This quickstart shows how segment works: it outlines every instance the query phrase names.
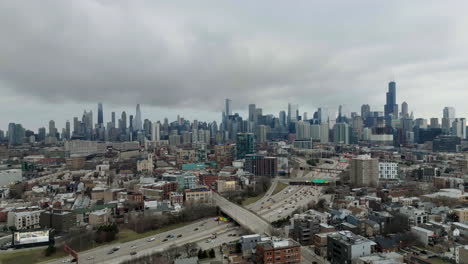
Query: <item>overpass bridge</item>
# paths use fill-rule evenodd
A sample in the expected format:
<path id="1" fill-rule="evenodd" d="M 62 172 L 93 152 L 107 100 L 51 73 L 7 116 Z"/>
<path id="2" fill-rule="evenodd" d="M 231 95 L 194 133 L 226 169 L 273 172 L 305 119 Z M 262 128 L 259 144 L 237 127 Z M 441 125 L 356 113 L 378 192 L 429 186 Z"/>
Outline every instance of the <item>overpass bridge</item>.
<path id="1" fill-rule="evenodd" d="M 230 217 L 238 223 L 243 227 L 255 233 L 271 235 L 272 226 L 265 220 L 257 215 L 246 209 L 236 204 L 231 202 L 213 191 L 213 200 L 217 206 L 219 206 L 220 210 Z"/>

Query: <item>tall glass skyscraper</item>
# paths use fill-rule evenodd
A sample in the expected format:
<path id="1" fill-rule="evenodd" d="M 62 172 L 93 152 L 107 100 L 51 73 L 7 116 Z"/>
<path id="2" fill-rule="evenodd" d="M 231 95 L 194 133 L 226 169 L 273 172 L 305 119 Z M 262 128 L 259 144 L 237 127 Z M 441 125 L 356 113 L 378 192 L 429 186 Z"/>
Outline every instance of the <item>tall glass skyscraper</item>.
<path id="1" fill-rule="evenodd" d="M 394 119 L 398 118 L 398 106 L 396 103 L 396 84 L 394 81 L 390 81 L 388 85 L 388 91 L 386 94 L 386 103 L 384 107 L 384 111 L 385 115 L 386 118 L 390 117 L 391 114 Z"/>
<path id="2" fill-rule="evenodd" d="M 98 103 L 98 123 L 99 127 L 103 127 L 103 107 L 102 103 Z"/>

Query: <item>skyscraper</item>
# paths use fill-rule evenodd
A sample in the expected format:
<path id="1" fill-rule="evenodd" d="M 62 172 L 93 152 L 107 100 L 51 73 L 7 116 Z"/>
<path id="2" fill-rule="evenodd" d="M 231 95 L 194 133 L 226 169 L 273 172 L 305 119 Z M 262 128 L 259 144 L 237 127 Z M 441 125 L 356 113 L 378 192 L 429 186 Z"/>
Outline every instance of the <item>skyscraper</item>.
<path id="1" fill-rule="evenodd" d="M 444 107 L 443 112 L 443 118 L 447 118 L 454 119 L 455 117 L 455 108 L 453 107 Z"/>
<path id="2" fill-rule="evenodd" d="M 121 121 L 119 125 L 119 128 L 121 132 L 121 134 L 126 134 L 127 126 L 127 118 L 126 113 L 124 110 L 121 115 L 121 120 L 119 121 Z"/>
<path id="3" fill-rule="evenodd" d="M 249 104 L 248 108 L 249 122 L 251 122 L 255 124 L 257 123 L 256 106 L 255 104 Z"/>
<path id="4" fill-rule="evenodd" d="M 23 144 L 23 142 L 25 135 L 25 131 L 21 124 L 10 123 L 8 127 L 8 141 L 10 145 L 19 145 Z"/>
<path id="5" fill-rule="evenodd" d="M 115 112 L 112 112 L 111 115 L 111 119 L 112 127 L 114 127 L 115 129 L 116 125 L 116 117 Z"/>
<path id="6" fill-rule="evenodd" d="M 299 105 L 295 104 L 288 103 L 288 113 L 287 120 L 288 124 L 292 122 L 294 122 L 298 121 L 298 106 Z"/>
<path id="7" fill-rule="evenodd" d="M 392 117 L 393 119 L 397 119 L 398 117 L 398 106 L 396 103 L 396 84 L 394 81 L 390 81 L 388 85 L 388 91 L 386 94 L 386 103 L 384 107 L 384 111 L 386 119 L 387 118 Z"/>
<path id="8" fill-rule="evenodd" d="M 151 136 L 151 140 L 154 141 L 159 141 L 160 139 L 160 123 L 158 122 L 153 122 L 152 125 Z"/>
<path id="9" fill-rule="evenodd" d="M 430 121 L 430 127 L 433 128 L 440 128 L 439 121 L 439 120 L 436 116 L 435 118 L 431 118 Z"/>
<path id="10" fill-rule="evenodd" d="M 329 119 L 328 109 L 324 107 L 320 107 L 320 109 L 319 107 L 317 112 L 318 116 L 318 119 L 320 123 L 327 123 Z"/>
<path id="11" fill-rule="evenodd" d="M 310 130 L 311 130 L 309 122 L 299 121 L 295 123 L 296 131 L 296 139 L 299 140 L 310 140 L 311 136 Z"/>
<path id="12" fill-rule="evenodd" d="M 232 100 L 230 99 L 225 99 L 225 114 L 227 118 L 228 116 L 232 115 L 232 108 L 231 103 L 232 105 Z"/>
<path id="13" fill-rule="evenodd" d="M 241 159 L 245 158 L 245 155 L 250 154 L 254 154 L 255 152 L 255 145 L 254 134 L 252 133 L 238 133 L 236 137 L 236 143 L 237 159 Z"/>
<path id="14" fill-rule="evenodd" d="M 401 110 L 402 110 L 401 112 L 402 118 L 406 118 L 409 117 L 408 106 L 409 105 L 405 102 L 403 102 L 401 106 Z"/>
<path id="15" fill-rule="evenodd" d="M 348 144 L 350 143 L 350 139 L 349 126 L 347 123 L 336 123 L 333 128 L 333 137 L 334 143 L 339 144 Z"/>
<path id="16" fill-rule="evenodd" d="M 456 136 L 462 139 L 466 139 L 466 119 L 464 118 L 455 118 L 452 124 L 452 135 Z"/>
<path id="17" fill-rule="evenodd" d="M 100 128 L 104 127 L 103 124 L 104 123 L 103 118 L 103 107 L 102 103 L 98 103 L 98 125 Z"/>
<path id="18" fill-rule="evenodd" d="M 141 113 L 140 104 L 137 104 L 136 109 L 136 113 L 133 125 L 133 129 L 134 131 L 138 131 L 142 129 L 142 117 Z"/>
<path id="19" fill-rule="evenodd" d="M 280 111 L 279 116 L 279 121 L 281 126 L 285 127 L 286 125 L 286 112 L 284 111 Z"/>
<path id="20" fill-rule="evenodd" d="M 55 122 L 54 120 L 50 120 L 49 123 L 49 132 L 48 136 L 51 137 L 56 137 L 57 131 L 55 126 Z"/>
<path id="21" fill-rule="evenodd" d="M 363 104 L 361 107 L 361 116 L 364 120 L 370 115 L 370 111 L 371 111 L 370 105 L 366 104 Z"/>
<path id="22" fill-rule="evenodd" d="M 451 107 L 446 107 L 443 109 L 442 128 L 446 134 L 447 133 L 451 130 L 452 124 L 455 118 L 455 108 Z"/>
<path id="23" fill-rule="evenodd" d="M 67 120 L 66 122 L 65 129 L 65 139 L 68 139 L 66 140 L 70 139 L 71 135 L 71 130 L 70 121 Z"/>

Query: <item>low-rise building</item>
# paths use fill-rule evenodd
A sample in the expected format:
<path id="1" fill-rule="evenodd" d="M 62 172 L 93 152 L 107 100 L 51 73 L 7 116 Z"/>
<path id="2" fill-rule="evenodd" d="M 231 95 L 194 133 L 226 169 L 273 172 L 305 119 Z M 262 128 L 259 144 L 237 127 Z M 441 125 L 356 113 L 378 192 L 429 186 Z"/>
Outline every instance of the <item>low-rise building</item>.
<path id="1" fill-rule="evenodd" d="M 415 235 L 418 241 L 424 244 L 424 245 L 428 245 L 431 241 L 431 240 L 434 236 L 434 232 L 430 230 L 421 227 L 413 226 L 411 228 L 411 233 Z"/>
<path id="2" fill-rule="evenodd" d="M 377 244 L 371 240 L 355 234 L 349 231 L 342 231 L 328 235 L 327 244 L 327 256 L 332 264 L 347 264 L 352 262 L 361 257 L 368 256 L 372 254 L 374 246 Z"/>
<path id="3" fill-rule="evenodd" d="M 25 230 L 39 228 L 40 226 L 40 216 L 43 211 L 41 210 L 35 210 L 31 211 L 23 211 L 19 212 L 11 211 L 8 214 L 8 226 L 12 226 L 17 230 Z"/>
<path id="4" fill-rule="evenodd" d="M 185 190 L 185 201 L 189 203 L 211 203 L 212 201 L 212 194 L 211 190 L 205 187 L 201 187 L 203 188 L 197 188 Z"/>
<path id="5" fill-rule="evenodd" d="M 460 209 L 455 209 L 453 210 L 455 214 L 458 218 L 459 223 L 460 222 L 463 222 L 468 221 L 468 208 L 458 208 Z"/>
<path id="6" fill-rule="evenodd" d="M 265 241 L 257 243 L 256 250 L 256 263 L 271 264 L 301 263 L 301 248 L 300 244 L 290 239 L 285 240 L 273 240 Z"/>
<path id="7" fill-rule="evenodd" d="M 53 229 L 58 232 L 68 232 L 70 228 L 76 225 L 76 217 L 74 213 L 69 211 L 55 210 L 50 211 L 43 211 L 40 215 L 40 226 L 43 228 L 49 228 Z"/>
<path id="8" fill-rule="evenodd" d="M 216 189 L 218 193 L 234 192 L 236 189 L 236 181 L 229 181 L 221 180 L 217 180 L 216 183 Z"/>
<path id="9" fill-rule="evenodd" d="M 89 224 L 93 226 L 100 226 L 109 224 L 111 221 L 111 211 L 106 208 L 107 209 L 104 209 L 92 212 L 89 215 Z"/>

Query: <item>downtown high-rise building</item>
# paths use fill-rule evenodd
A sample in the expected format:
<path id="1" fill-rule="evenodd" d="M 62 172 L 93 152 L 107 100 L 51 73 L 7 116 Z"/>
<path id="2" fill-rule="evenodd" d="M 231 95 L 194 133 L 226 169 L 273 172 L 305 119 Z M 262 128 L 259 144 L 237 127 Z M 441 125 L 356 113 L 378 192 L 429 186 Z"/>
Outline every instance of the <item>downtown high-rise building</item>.
<path id="1" fill-rule="evenodd" d="M 248 121 L 254 123 L 252 124 L 256 124 L 257 123 L 257 119 L 256 106 L 255 104 L 249 104 L 248 109 Z"/>
<path id="2" fill-rule="evenodd" d="M 287 120 L 288 124 L 298 121 L 299 112 L 297 104 L 294 104 L 288 103 L 288 107 Z"/>
<path id="3" fill-rule="evenodd" d="M 236 136 L 236 153 L 237 159 L 243 159 L 248 154 L 254 154 L 255 152 L 255 135 L 252 133 L 238 133 Z"/>
<path id="4" fill-rule="evenodd" d="M 430 128 L 440 128 L 439 119 L 440 118 L 435 117 L 433 118 L 431 118 L 430 121 Z"/>
<path id="5" fill-rule="evenodd" d="M 398 105 L 396 102 L 396 84 L 394 81 L 390 81 L 388 85 L 388 91 L 386 94 L 386 103 L 384 107 L 384 112 L 386 119 L 392 118 L 397 120 L 398 116 Z"/>
<path id="6" fill-rule="evenodd" d="M 363 104 L 361 107 L 361 116 L 364 120 L 370 115 L 371 111 L 370 105 L 368 104 Z"/>
<path id="7" fill-rule="evenodd" d="M 349 125 L 346 123 L 336 123 L 333 128 L 333 139 L 334 143 L 339 144 L 349 144 L 350 142 L 350 132 Z"/>
<path id="8" fill-rule="evenodd" d="M 409 117 L 409 113 L 408 106 L 407 102 L 403 102 L 401 106 L 401 114 L 402 118 L 405 118 Z"/>
<path id="9" fill-rule="evenodd" d="M 232 100 L 230 99 L 225 99 L 225 112 L 224 110 L 226 117 L 228 117 L 232 115 Z"/>
<path id="10" fill-rule="evenodd" d="M 450 130 L 452 126 L 452 124 L 455 119 L 455 109 L 456 108 L 447 106 L 448 107 L 444 107 L 443 111 L 442 124 L 442 128 L 445 133 L 449 133 Z"/>
<path id="11" fill-rule="evenodd" d="M 154 141 L 160 141 L 160 123 L 158 122 L 154 122 L 152 123 L 151 136 L 151 140 Z"/>
<path id="12" fill-rule="evenodd" d="M 24 139 L 25 135 L 25 130 L 22 126 L 21 124 L 10 123 L 8 127 L 8 143 L 11 145 L 19 145 L 23 144 Z"/>
<path id="13" fill-rule="evenodd" d="M 279 122 L 282 127 L 286 127 L 287 123 L 286 125 L 287 120 L 286 113 L 285 111 L 280 111 L 279 116 Z"/>
<path id="14" fill-rule="evenodd" d="M 112 127 L 115 128 L 116 126 L 116 116 L 115 112 L 112 112 L 111 115 L 111 119 Z"/>
<path id="15" fill-rule="evenodd" d="M 136 114 L 134 119 L 132 123 L 133 129 L 133 131 L 138 131 L 142 130 L 142 116 L 140 106 L 140 104 L 137 104 L 136 109 Z"/>
<path id="16" fill-rule="evenodd" d="M 65 139 L 69 140 L 71 137 L 71 126 L 70 121 L 67 120 L 66 122 L 65 129 Z"/>
<path id="17" fill-rule="evenodd" d="M 56 137 L 57 133 L 57 128 L 56 130 L 55 122 L 54 120 L 50 120 L 49 123 L 49 132 L 48 136 L 51 137 Z"/>
<path id="18" fill-rule="evenodd" d="M 104 127 L 103 108 L 103 104 L 102 103 L 98 103 L 98 127 Z"/>

